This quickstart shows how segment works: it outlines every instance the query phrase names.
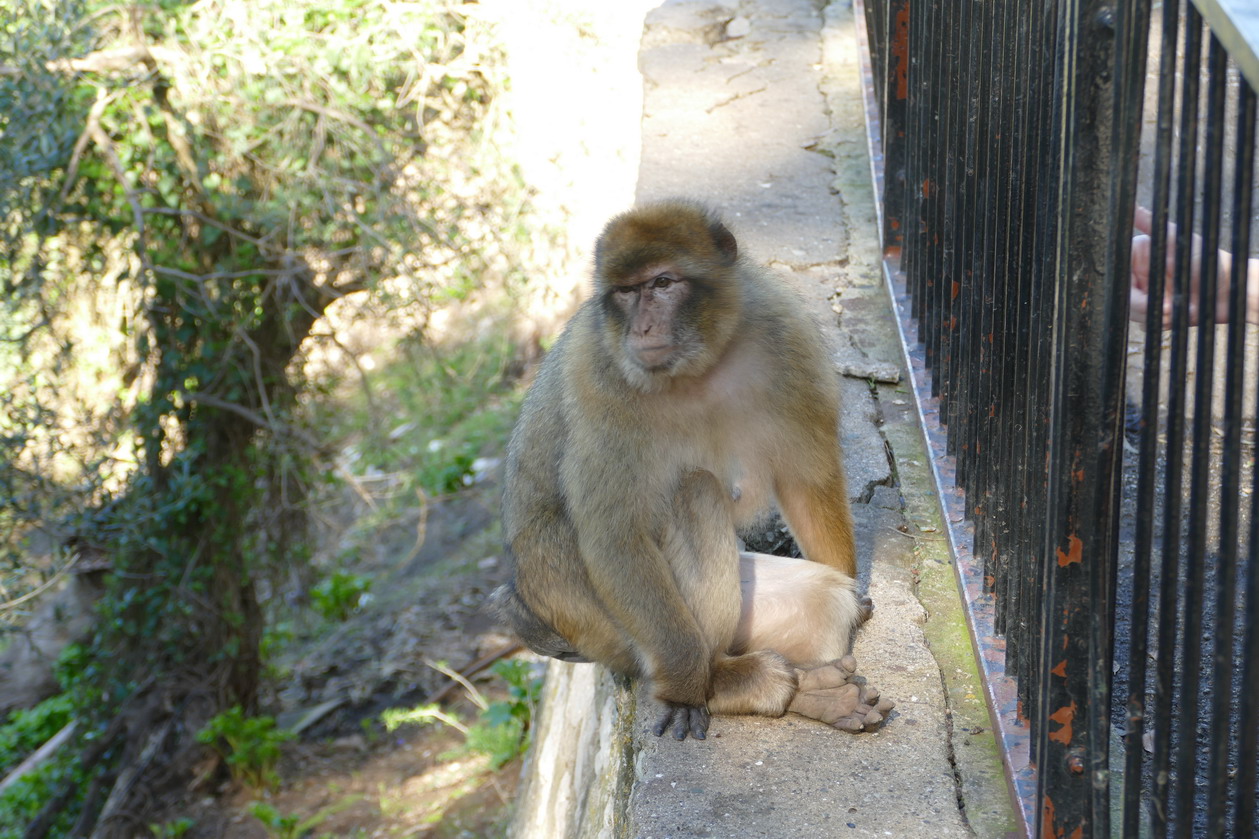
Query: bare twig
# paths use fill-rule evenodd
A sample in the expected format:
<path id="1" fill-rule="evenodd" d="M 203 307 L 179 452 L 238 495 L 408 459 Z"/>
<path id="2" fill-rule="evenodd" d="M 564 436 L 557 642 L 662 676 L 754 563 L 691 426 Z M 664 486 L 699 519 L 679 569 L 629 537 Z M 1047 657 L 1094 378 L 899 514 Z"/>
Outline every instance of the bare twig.
<path id="1" fill-rule="evenodd" d="M 73 734 L 77 725 L 77 721 L 72 721 L 25 759 L 0 782 L 0 794 L 28 773 L 48 760 Z"/>
<path id="2" fill-rule="evenodd" d="M 465 680 L 473 678 L 499 660 L 510 656 L 524 648 L 520 642 L 513 642 L 478 659 L 463 669 L 462 674 Z M 455 688 L 465 682 L 462 680 L 450 682 L 426 697 L 422 704 L 431 704 L 444 701 Z"/>
<path id="3" fill-rule="evenodd" d="M 426 538 L 427 520 L 429 504 L 429 500 L 422 488 L 416 488 L 416 494 L 420 507 L 419 518 L 416 529 L 416 540 L 404 564 L 408 564 L 418 556 Z"/>
<path id="4" fill-rule="evenodd" d="M 135 249 L 145 272 L 152 274 L 152 265 L 148 255 L 147 242 L 147 231 L 138 197 L 138 191 L 133 188 L 127 176 L 126 170 L 120 159 L 112 141 L 98 122 L 89 122 L 87 129 L 93 141 L 106 159 L 119 183 L 123 187 L 126 199 L 131 207 L 137 238 Z M 105 96 L 103 88 L 98 90 L 98 99 Z"/>
<path id="5" fill-rule="evenodd" d="M 87 116 L 85 128 L 76 142 L 71 159 L 68 165 L 64 184 L 59 197 L 60 202 L 64 202 L 77 179 L 78 170 L 82 155 L 91 140 L 91 132 L 94 127 L 99 127 L 100 118 L 108 104 L 116 98 L 116 94 L 108 95 L 101 95 L 104 89 L 101 89 Z"/>
<path id="6" fill-rule="evenodd" d="M 436 670 L 464 687 L 470 700 L 483 711 L 488 708 L 488 702 L 485 698 L 471 683 L 466 677 L 443 664 L 424 658 L 423 663 L 432 669 Z"/>
<path id="7" fill-rule="evenodd" d="M 49 579 L 33 590 L 23 595 L 6 602 L 0 603 L 0 612 L 4 612 L 15 608 L 25 602 L 36 598 L 60 581 L 68 572 L 77 560 L 77 556 L 72 556 L 70 560 L 53 574 Z"/>
<path id="8" fill-rule="evenodd" d="M 237 414 L 258 426 L 278 435 L 292 435 L 317 451 L 322 451 L 322 445 L 312 436 L 301 430 L 277 421 L 271 421 L 254 411 L 244 406 L 224 400 L 209 394 L 194 391 L 181 394 L 186 401 L 199 403 L 214 408 Z"/>
<path id="9" fill-rule="evenodd" d="M 213 226 L 236 238 L 246 241 L 260 248 L 269 248 L 270 244 L 266 240 L 255 237 L 211 217 L 199 211 L 184 208 L 162 207 L 150 207 L 142 209 L 145 214 L 177 215 L 192 217 L 205 224 Z"/>

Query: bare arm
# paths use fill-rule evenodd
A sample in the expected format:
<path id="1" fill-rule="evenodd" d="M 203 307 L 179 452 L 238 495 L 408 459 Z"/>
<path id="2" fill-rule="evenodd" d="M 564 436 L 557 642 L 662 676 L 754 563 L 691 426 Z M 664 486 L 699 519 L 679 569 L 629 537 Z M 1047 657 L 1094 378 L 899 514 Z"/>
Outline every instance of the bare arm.
<path id="1" fill-rule="evenodd" d="M 1139 207 L 1134 214 L 1134 226 L 1140 233 L 1132 239 L 1130 306 L 1130 318 L 1144 324 L 1150 305 L 1149 297 L 1152 217 L 1151 210 Z M 1229 294 L 1233 267 L 1233 254 L 1220 249 L 1217 253 L 1217 296 L 1213 322 L 1219 324 L 1228 323 L 1231 315 Z M 1202 238 L 1195 233 L 1192 238 L 1189 290 L 1189 323 L 1196 326 L 1200 321 L 1199 304 L 1202 258 Z M 1163 328 L 1170 328 L 1172 321 L 1173 300 L 1171 282 L 1175 269 L 1175 246 L 1177 233 L 1175 225 L 1168 224 L 1165 268 L 1166 279 L 1162 309 Z M 1259 324 L 1259 258 L 1250 257 L 1246 263 L 1245 278 L 1247 288 L 1245 318 L 1247 322 Z"/>

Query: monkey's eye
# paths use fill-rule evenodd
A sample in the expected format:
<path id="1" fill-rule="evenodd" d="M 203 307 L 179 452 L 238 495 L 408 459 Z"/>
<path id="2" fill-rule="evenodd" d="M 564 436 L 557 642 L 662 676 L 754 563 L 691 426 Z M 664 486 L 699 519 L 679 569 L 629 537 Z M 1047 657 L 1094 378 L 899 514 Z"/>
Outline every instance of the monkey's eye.
<path id="1" fill-rule="evenodd" d="M 637 293 L 639 290 L 637 286 L 618 286 L 613 289 L 613 294 L 627 297 Z"/>
<path id="2" fill-rule="evenodd" d="M 675 281 L 666 275 L 662 275 L 655 278 L 649 282 L 649 287 L 656 289 L 663 289 L 668 287 Z"/>

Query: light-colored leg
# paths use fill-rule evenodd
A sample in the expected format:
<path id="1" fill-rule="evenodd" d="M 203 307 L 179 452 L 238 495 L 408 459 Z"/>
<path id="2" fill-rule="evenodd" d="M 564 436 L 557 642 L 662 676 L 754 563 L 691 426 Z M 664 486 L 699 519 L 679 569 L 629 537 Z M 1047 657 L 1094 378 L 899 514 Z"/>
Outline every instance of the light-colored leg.
<path id="1" fill-rule="evenodd" d="M 740 653 L 771 649 L 781 654 L 798 667 L 813 666 L 834 660 L 849 652 L 852 631 L 861 619 L 861 608 L 850 577 L 828 566 L 806 560 L 743 552 L 740 556 L 740 575 L 742 595 L 742 609 L 731 652 Z"/>

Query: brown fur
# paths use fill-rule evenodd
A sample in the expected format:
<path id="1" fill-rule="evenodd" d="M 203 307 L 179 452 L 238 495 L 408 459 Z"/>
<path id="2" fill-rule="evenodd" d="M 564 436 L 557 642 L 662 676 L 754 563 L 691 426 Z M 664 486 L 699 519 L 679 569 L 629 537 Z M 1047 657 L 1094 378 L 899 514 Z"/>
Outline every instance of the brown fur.
<path id="1" fill-rule="evenodd" d="M 527 397 L 509 448 L 503 513 L 506 544 L 515 562 L 516 580 L 493 595 L 499 610 L 528 644 L 545 654 L 592 659 L 626 675 L 648 677 L 665 708 L 700 709 L 676 730 L 702 736 L 708 712 L 782 715 L 796 690 L 793 665 L 814 665 L 845 652 L 862 611 L 853 590 L 856 567 L 851 518 L 838 446 L 838 386 L 827 352 L 799 300 L 777 280 L 739 255 L 735 239 L 712 211 L 690 202 L 665 202 L 625 213 L 609 222 L 596 247 L 594 290 L 547 357 Z M 738 554 L 734 528 L 760 515 L 776 499 L 806 557 L 822 565 Z"/>

